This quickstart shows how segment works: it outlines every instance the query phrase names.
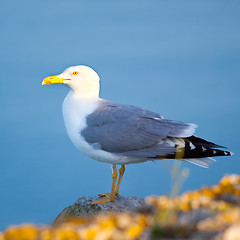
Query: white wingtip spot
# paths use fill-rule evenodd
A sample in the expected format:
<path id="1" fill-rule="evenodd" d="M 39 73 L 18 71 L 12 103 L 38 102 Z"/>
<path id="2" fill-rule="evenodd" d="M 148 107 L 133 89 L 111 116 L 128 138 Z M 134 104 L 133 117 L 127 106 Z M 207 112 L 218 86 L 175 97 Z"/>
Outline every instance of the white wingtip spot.
<path id="1" fill-rule="evenodd" d="M 203 152 L 207 151 L 207 148 L 203 147 L 202 146 L 202 150 Z"/>
<path id="2" fill-rule="evenodd" d="M 194 144 L 191 142 L 190 143 L 190 149 L 192 150 L 196 148 Z"/>

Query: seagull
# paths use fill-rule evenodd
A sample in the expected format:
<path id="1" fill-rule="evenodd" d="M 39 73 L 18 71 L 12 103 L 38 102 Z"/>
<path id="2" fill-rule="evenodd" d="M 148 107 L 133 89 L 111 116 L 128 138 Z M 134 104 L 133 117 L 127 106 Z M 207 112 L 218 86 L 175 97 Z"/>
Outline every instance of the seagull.
<path id="1" fill-rule="evenodd" d="M 71 88 L 63 103 L 63 114 L 64 120 L 68 134 L 72 142 L 82 153 L 95 160 L 111 164 L 112 168 L 112 183 L 111 192 L 100 194 L 98 200 L 91 203 L 94 204 L 105 203 L 115 200 L 119 193 L 120 186 L 125 170 L 125 165 L 150 161 L 166 159 L 174 159 L 189 162 L 206 168 L 216 160 L 209 157 L 224 156 L 232 156 L 231 152 L 217 149 L 223 147 L 193 135 L 197 126 L 194 124 L 164 119 L 160 114 L 134 106 L 115 103 L 106 100 L 99 97 L 100 83 L 100 79 L 98 75 L 92 68 L 82 65 L 67 68 L 60 75 L 46 77 L 43 81 L 41 85 L 47 85 L 55 83 L 62 83 Z M 121 165 L 118 176 L 116 165 Z"/>

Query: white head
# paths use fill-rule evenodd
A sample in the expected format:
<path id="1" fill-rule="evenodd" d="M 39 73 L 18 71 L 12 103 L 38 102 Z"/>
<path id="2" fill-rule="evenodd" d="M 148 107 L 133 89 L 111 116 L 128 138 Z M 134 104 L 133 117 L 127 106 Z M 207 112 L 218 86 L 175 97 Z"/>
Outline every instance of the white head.
<path id="1" fill-rule="evenodd" d="M 77 66 L 69 67 L 60 74 L 55 76 L 50 76 L 44 79 L 42 83 L 43 85 L 47 84 L 58 83 L 62 83 L 69 86 L 73 90 L 76 95 L 82 98 L 98 98 L 99 96 L 99 83 L 100 79 L 97 73 L 91 68 L 86 66 L 81 65 Z"/>

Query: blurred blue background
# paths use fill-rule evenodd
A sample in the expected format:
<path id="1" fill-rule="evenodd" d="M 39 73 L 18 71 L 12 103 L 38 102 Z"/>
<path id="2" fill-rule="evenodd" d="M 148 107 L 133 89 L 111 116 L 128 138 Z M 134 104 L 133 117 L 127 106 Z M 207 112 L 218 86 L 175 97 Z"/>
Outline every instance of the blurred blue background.
<path id="1" fill-rule="evenodd" d="M 0 230 L 11 224 L 18 224 L 24 222 L 51 223 L 63 208 L 75 202 L 78 197 L 85 195 L 95 196 L 99 193 L 109 191 L 111 183 L 111 166 L 90 159 L 81 154 L 72 144 L 66 133 L 61 110 L 63 100 L 68 91 L 67 87 L 63 85 L 42 86 L 41 82 L 45 76 L 58 74 L 69 66 L 81 64 L 92 66 L 101 76 L 101 96 L 112 101 L 140 106 L 160 113 L 166 118 L 195 123 L 199 125 L 196 135 L 226 146 L 236 154 L 232 157 L 222 157 L 207 170 L 187 163 L 182 165 L 190 169 L 190 174 L 181 191 L 196 189 L 204 185 L 216 184 L 225 173 L 240 173 L 239 143 L 240 95 L 240 2 L 236 0 L 170 1 L 159 0 L 103 1 L 55 0 L 49 1 L 11 0 L 1 2 L 0 17 L 1 23 L 0 54 L 1 77 L 0 100 L 1 107 L 0 128 L 0 192 Z M 153 194 L 168 194 L 170 190 L 170 175 L 164 163 L 148 163 L 127 166 L 120 193 L 126 196 L 134 196 L 143 197 Z"/>

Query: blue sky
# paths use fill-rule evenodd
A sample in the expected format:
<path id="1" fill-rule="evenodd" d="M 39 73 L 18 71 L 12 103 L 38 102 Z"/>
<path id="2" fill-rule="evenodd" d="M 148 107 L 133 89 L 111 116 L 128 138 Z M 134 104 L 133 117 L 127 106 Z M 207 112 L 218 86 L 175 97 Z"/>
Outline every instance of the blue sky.
<path id="1" fill-rule="evenodd" d="M 62 209 L 76 201 L 78 197 L 85 195 L 94 196 L 99 193 L 109 191 L 111 183 L 111 170 L 109 165 L 97 162 L 82 155 L 72 144 L 67 135 L 62 117 L 61 106 L 68 89 L 64 85 L 41 86 L 42 79 L 47 76 L 57 74 L 69 66 L 81 64 L 93 67 L 101 77 L 101 96 L 111 101 L 135 105 L 155 111 L 170 119 L 196 123 L 199 127 L 196 135 L 225 146 L 236 154 L 230 158 L 221 158 L 207 170 L 186 163 L 182 165 L 190 169 L 190 174 L 181 191 L 199 188 L 204 185 L 215 184 L 226 173 L 240 173 L 239 155 L 240 81 L 240 33 L 239 29 L 240 19 L 240 1 L 207 0 L 201 1 L 165 1 L 161 0 L 127 1 L 83 1 L 77 0 L 43 1 L 13 0 L 1 3 L 0 15 L 1 25 L 1 52 L 0 56 L 1 76 L 0 100 L 1 105 L 0 132 L 0 187 L 1 191 L 0 206 L 0 230 L 11 224 L 18 224 L 23 222 L 50 223 Z M 125 175 L 120 190 L 122 195 L 143 197 L 153 194 L 168 194 L 170 190 L 170 175 L 166 167 L 172 161 L 164 161 L 157 163 L 147 163 L 127 166 Z"/>

